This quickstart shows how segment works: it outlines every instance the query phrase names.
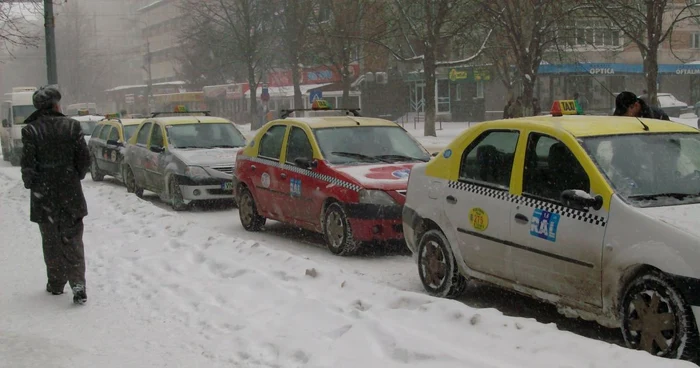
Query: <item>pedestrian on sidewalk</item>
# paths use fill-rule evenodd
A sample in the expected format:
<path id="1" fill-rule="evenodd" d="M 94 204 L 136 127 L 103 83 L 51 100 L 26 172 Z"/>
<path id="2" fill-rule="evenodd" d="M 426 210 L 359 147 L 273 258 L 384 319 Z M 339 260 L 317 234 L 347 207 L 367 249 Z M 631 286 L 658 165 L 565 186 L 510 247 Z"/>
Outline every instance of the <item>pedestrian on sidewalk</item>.
<path id="1" fill-rule="evenodd" d="M 37 223 L 41 233 L 48 280 L 45 290 L 54 295 L 62 295 L 66 282 L 72 287 L 74 304 L 83 304 L 87 301 L 86 289 L 84 247 L 83 242 L 83 219 L 87 214 L 87 206 L 82 189 L 81 180 L 85 178 L 90 166 L 89 152 L 82 131 L 80 123 L 63 115 L 60 108 L 61 94 L 54 86 L 39 88 L 33 95 L 33 105 L 37 110 L 26 119 L 26 125 L 22 130 L 23 154 L 21 162 L 22 177 L 25 187 L 31 191 L 30 200 L 30 221 Z"/>

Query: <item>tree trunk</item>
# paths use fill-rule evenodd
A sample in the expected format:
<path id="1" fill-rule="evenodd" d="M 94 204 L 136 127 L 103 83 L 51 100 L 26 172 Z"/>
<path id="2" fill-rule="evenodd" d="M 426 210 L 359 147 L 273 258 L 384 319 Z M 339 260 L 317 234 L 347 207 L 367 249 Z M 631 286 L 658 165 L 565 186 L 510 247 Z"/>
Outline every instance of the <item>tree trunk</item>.
<path id="1" fill-rule="evenodd" d="M 257 84 L 254 67 L 248 65 L 248 80 L 250 92 L 251 130 L 257 130 L 262 126 L 261 121 L 262 117 L 258 114 L 257 88 Z"/>
<path id="2" fill-rule="evenodd" d="M 535 76 L 525 73 L 524 72 L 522 79 L 523 91 L 522 100 L 523 112 L 523 116 L 533 116 L 533 103 L 532 103 L 534 96 Z"/>
<path id="3" fill-rule="evenodd" d="M 649 104 L 653 106 L 658 106 L 657 92 L 658 64 L 658 57 L 656 49 L 651 50 L 651 44 L 650 46 L 650 50 L 647 55 L 646 59 L 644 61 L 644 65 L 647 91 L 648 93 L 646 98 Z"/>
<path id="4" fill-rule="evenodd" d="M 431 136 L 436 137 L 435 121 L 436 119 L 436 105 L 435 101 L 436 91 L 436 69 L 434 51 L 431 47 L 426 47 L 424 64 L 424 79 L 425 83 L 424 94 L 424 107 L 425 111 L 424 136 Z"/>
<path id="5" fill-rule="evenodd" d="M 298 63 L 294 63 L 291 67 L 292 80 L 294 88 L 294 109 L 304 109 L 303 98 L 300 87 L 301 81 L 301 75 Z M 298 117 L 300 114 L 294 114 Z"/>
<path id="6" fill-rule="evenodd" d="M 359 106 L 351 106 L 350 95 L 351 82 L 351 78 L 346 72 L 341 74 L 342 76 L 342 98 L 341 102 L 338 107 L 347 108 L 359 108 Z"/>

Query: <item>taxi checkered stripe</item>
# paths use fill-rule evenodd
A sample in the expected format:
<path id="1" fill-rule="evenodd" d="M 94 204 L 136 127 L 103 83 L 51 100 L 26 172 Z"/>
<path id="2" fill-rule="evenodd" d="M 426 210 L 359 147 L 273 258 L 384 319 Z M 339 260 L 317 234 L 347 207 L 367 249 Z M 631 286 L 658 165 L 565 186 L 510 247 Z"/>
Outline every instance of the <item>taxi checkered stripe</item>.
<path id="1" fill-rule="evenodd" d="M 322 174 L 308 170 L 306 170 L 294 165 L 284 164 L 280 164 L 279 162 L 255 157 L 246 157 L 245 160 L 247 160 L 287 170 L 309 177 L 332 184 L 357 192 L 363 189 L 361 186 L 327 175 Z"/>
<path id="2" fill-rule="evenodd" d="M 572 219 L 585 222 L 596 225 L 602 226 L 606 226 L 606 218 L 592 214 L 588 212 L 574 209 L 536 199 L 519 196 L 515 196 L 505 191 L 485 187 L 461 182 L 449 181 L 448 187 L 454 189 L 471 192 L 475 194 L 481 195 L 507 202 L 511 202 L 526 205 L 532 207 L 539 208 L 549 212 L 553 212 Z"/>

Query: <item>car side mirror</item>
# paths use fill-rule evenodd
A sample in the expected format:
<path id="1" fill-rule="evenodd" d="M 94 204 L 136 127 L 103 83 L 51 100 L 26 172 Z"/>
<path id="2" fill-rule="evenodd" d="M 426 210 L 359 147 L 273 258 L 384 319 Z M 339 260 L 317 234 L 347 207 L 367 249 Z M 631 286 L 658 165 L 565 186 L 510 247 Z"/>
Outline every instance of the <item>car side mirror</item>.
<path id="1" fill-rule="evenodd" d="M 157 153 L 162 153 L 166 150 L 165 149 L 164 147 L 155 146 L 151 146 L 150 149 L 152 152 Z"/>
<path id="2" fill-rule="evenodd" d="M 317 167 L 317 161 L 312 159 L 301 157 L 299 157 L 293 160 L 296 166 L 306 169 L 312 169 L 316 167 Z"/>
<path id="3" fill-rule="evenodd" d="M 9 123 L 8 119 L 3 119 L 2 122 L 2 127 L 9 127 Z"/>
<path id="4" fill-rule="evenodd" d="M 431 155 L 431 157 L 437 157 L 439 153 L 440 152 L 433 152 Z"/>
<path id="5" fill-rule="evenodd" d="M 123 146 L 123 143 L 119 141 L 115 140 L 107 140 L 106 144 L 112 146 L 119 146 L 119 147 Z"/>
<path id="6" fill-rule="evenodd" d="M 561 200 L 563 204 L 570 207 L 579 208 L 592 208 L 596 211 L 601 209 L 603 204 L 603 200 L 602 196 L 598 195 L 594 197 L 584 191 L 580 190 L 564 190 L 561 195 Z"/>

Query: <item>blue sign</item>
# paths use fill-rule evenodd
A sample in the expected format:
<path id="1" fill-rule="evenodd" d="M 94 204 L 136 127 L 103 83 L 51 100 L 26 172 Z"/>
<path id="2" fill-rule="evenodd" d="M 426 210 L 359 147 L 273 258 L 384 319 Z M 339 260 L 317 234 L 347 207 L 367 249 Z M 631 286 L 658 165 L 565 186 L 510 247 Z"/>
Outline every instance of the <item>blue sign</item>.
<path id="1" fill-rule="evenodd" d="M 309 97 L 310 103 L 312 103 L 317 100 L 321 100 L 322 98 L 322 91 L 320 90 L 313 90 L 309 91 Z"/>
<path id="2" fill-rule="evenodd" d="M 410 174 L 410 169 L 401 169 L 403 170 L 399 170 L 392 172 L 392 176 L 393 176 L 400 179 L 408 178 Z"/>
<path id="3" fill-rule="evenodd" d="M 533 213 L 530 225 L 530 235 L 553 242 L 555 242 L 558 229 L 558 224 L 560 219 L 560 215 L 556 213 L 552 213 L 541 209 L 535 209 Z"/>
<path id="4" fill-rule="evenodd" d="M 290 182 L 290 195 L 293 197 L 301 197 L 302 189 L 302 183 L 301 179 L 291 179 Z"/>
<path id="5" fill-rule="evenodd" d="M 452 153 L 452 150 L 450 149 L 448 149 L 443 152 L 443 157 L 446 158 L 447 158 L 451 157 Z"/>
<path id="6" fill-rule="evenodd" d="M 643 64 L 605 63 L 577 63 L 575 64 L 548 64 L 540 65 L 538 69 L 538 74 L 542 75 L 551 74 L 579 74 L 602 75 L 629 74 L 643 74 Z M 700 64 L 660 64 L 658 67 L 659 74 L 690 75 L 700 75 Z"/>

